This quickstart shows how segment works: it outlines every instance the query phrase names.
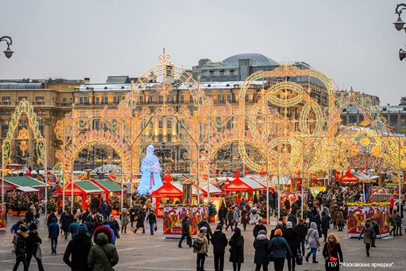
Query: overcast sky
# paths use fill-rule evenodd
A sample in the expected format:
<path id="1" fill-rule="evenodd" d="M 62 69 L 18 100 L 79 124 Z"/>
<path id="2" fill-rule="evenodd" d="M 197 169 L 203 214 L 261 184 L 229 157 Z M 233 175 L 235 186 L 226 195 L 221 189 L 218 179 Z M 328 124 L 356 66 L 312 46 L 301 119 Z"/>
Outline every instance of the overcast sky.
<path id="1" fill-rule="evenodd" d="M 1 2 L 0 36 L 10 35 L 13 39 L 15 55 L 7 60 L 2 52 L 0 58 L 0 79 L 40 78 L 59 77 L 70 79 L 81 79 L 89 76 L 94 83 L 105 82 L 107 75 L 120 75 L 139 76 L 158 62 L 163 46 L 171 56 L 171 62 L 189 69 L 202 58 L 208 58 L 214 61 L 221 61 L 229 56 L 240 53 L 260 53 L 277 61 L 304 61 L 331 77 L 340 89 L 352 87 L 359 91 L 379 96 L 382 104 L 398 104 L 401 96 L 406 96 L 406 61 L 399 62 L 398 50 L 406 46 L 406 33 L 396 31 L 392 23 L 396 20 L 395 7 L 400 0 L 295 0 L 286 1 L 264 0 L 121 0 L 14 0 Z M 0 43 L 0 52 L 5 49 L 6 43 Z M 406 11 L 403 18 L 406 22 Z"/>

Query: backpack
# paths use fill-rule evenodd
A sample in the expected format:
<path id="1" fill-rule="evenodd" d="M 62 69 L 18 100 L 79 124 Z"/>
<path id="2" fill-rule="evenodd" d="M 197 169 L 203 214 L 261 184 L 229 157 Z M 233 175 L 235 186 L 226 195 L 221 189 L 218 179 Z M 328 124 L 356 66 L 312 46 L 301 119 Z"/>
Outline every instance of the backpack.
<path id="1" fill-rule="evenodd" d="M 203 243 L 196 242 L 196 240 L 194 240 L 192 245 L 195 251 L 198 251 L 202 248 L 203 244 Z"/>

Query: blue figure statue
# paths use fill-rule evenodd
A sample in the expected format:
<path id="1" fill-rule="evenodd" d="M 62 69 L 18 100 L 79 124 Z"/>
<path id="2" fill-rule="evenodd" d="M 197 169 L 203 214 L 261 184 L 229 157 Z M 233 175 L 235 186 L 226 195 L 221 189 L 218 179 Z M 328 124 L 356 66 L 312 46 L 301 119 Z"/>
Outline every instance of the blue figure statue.
<path id="1" fill-rule="evenodd" d="M 146 155 L 142 161 L 141 165 L 141 169 L 142 175 L 139 185 L 137 189 L 137 193 L 142 194 L 140 195 L 149 194 L 148 195 L 154 191 L 160 188 L 163 184 L 160 175 L 162 169 L 160 166 L 159 159 L 154 154 L 154 148 L 151 144 L 147 147 L 147 151 Z"/>

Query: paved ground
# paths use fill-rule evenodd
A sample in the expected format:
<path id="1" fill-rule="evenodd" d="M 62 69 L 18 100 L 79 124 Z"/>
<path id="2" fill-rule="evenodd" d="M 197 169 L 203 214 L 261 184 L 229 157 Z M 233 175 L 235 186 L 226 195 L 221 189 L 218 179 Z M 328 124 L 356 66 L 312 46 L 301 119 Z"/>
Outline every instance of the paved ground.
<path id="1" fill-rule="evenodd" d="M 192 249 L 188 248 L 184 242 L 184 249 L 177 248 L 177 240 L 165 240 L 162 235 L 162 220 L 158 219 L 159 230 L 157 234 L 152 236 L 148 232 L 148 228 L 146 234 L 129 232 L 123 235 L 116 243 L 120 258 L 119 264 L 115 268 L 116 271 L 123 270 L 195 270 L 195 254 L 192 253 Z M 366 257 L 363 242 L 356 239 L 348 239 L 343 232 L 337 232 L 342 244 L 344 252 L 344 259 L 346 263 L 352 265 L 348 267 L 342 267 L 341 270 L 405 270 L 406 262 L 406 240 L 405 236 L 393 238 L 388 238 L 384 240 L 377 240 L 377 248 L 372 249 L 370 258 Z M 44 218 L 41 218 L 39 229 L 39 233 L 43 240 L 42 248 L 43 254 L 43 259 L 45 270 L 56 270 L 60 271 L 69 270 L 62 260 L 64 250 L 68 242 L 61 236 L 58 241 L 57 255 L 51 255 L 50 245 L 50 241 L 47 237 L 47 233 Z M 0 232 L 0 270 L 12 270 L 15 261 L 15 257 L 12 253 L 13 246 L 11 242 L 12 238 L 9 229 L 16 218 L 9 216 L 9 223 L 7 227 L 7 232 Z M 242 270 L 254 270 L 255 266 L 253 262 L 254 255 L 252 229 L 254 227 L 249 225 L 246 232 L 242 232 L 245 238 L 245 262 L 242 266 Z M 324 265 L 322 259 L 321 254 L 318 255 L 319 264 L 305 263 L 295 269 L 299 271 L 310 270 L 324 270 Z M 206 260 L 205 270 L 214 270 L 212 248 L 211 246 L 209 256 Z M 31 263 L 30 270 L 37 270 L 37 266 L 34 258 Z M 354 263 L 369 264 L 369 267 L 354 267 Z M 225 266 L 225 270 L 232 270 L 232 264 L 226 261 Z M 385 268 L 372 265 L 387 263 L 389 266 Z M 226 232 L 227 237 L 231 238 L 231 232 Z M 228 259 L 229 254 L 227 248 L 226 257 Z M 273 270 L 272 263 L 269 269 Z M 23 270 L 22 265 L 18 270 Z M 288 270 L 286 264 L 284 270 Z M 213 230 L 216 226 L 212 224 Z M 275 226 L 267 226 L 270 228 Z"/>

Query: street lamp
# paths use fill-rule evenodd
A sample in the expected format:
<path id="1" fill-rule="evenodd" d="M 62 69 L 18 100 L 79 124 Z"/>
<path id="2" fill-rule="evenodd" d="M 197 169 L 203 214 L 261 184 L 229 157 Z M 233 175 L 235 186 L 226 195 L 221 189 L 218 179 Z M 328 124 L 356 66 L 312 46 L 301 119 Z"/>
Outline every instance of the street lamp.
<path id="1" fill-rule="evenodd" d="M 405 22 L 401 20 L 401 15 L 404 9 L 405 11 L 406 9 L 406 4 L 402 3 L 403 4 L 398 4 L 396 7 L 395 12 L 398 16 L 398 20 L 393 23 L 396 29 L 396 30 L 400 31 L 403 29 L 405 32 L 406 34 L 406 28 L 404 28 L 405 24 Z M 406 51 L 405 51 L 402 49 L 399 50 L 399 56 L 401 62 L 406 56 Z"/>
<path id="2" fill-rule="evenodd" d="M 10 45 L 12 45 L 12 41 L 11 37 L 7 36 L 3 36 L 0 38 L 0 42 L 5 41 L 7 44 L 7 49 L 4 51 L 3 51 L 6 57 L 9 58 L 10 58 L 13 54 L 15 52 L 10 49 Z"/>

